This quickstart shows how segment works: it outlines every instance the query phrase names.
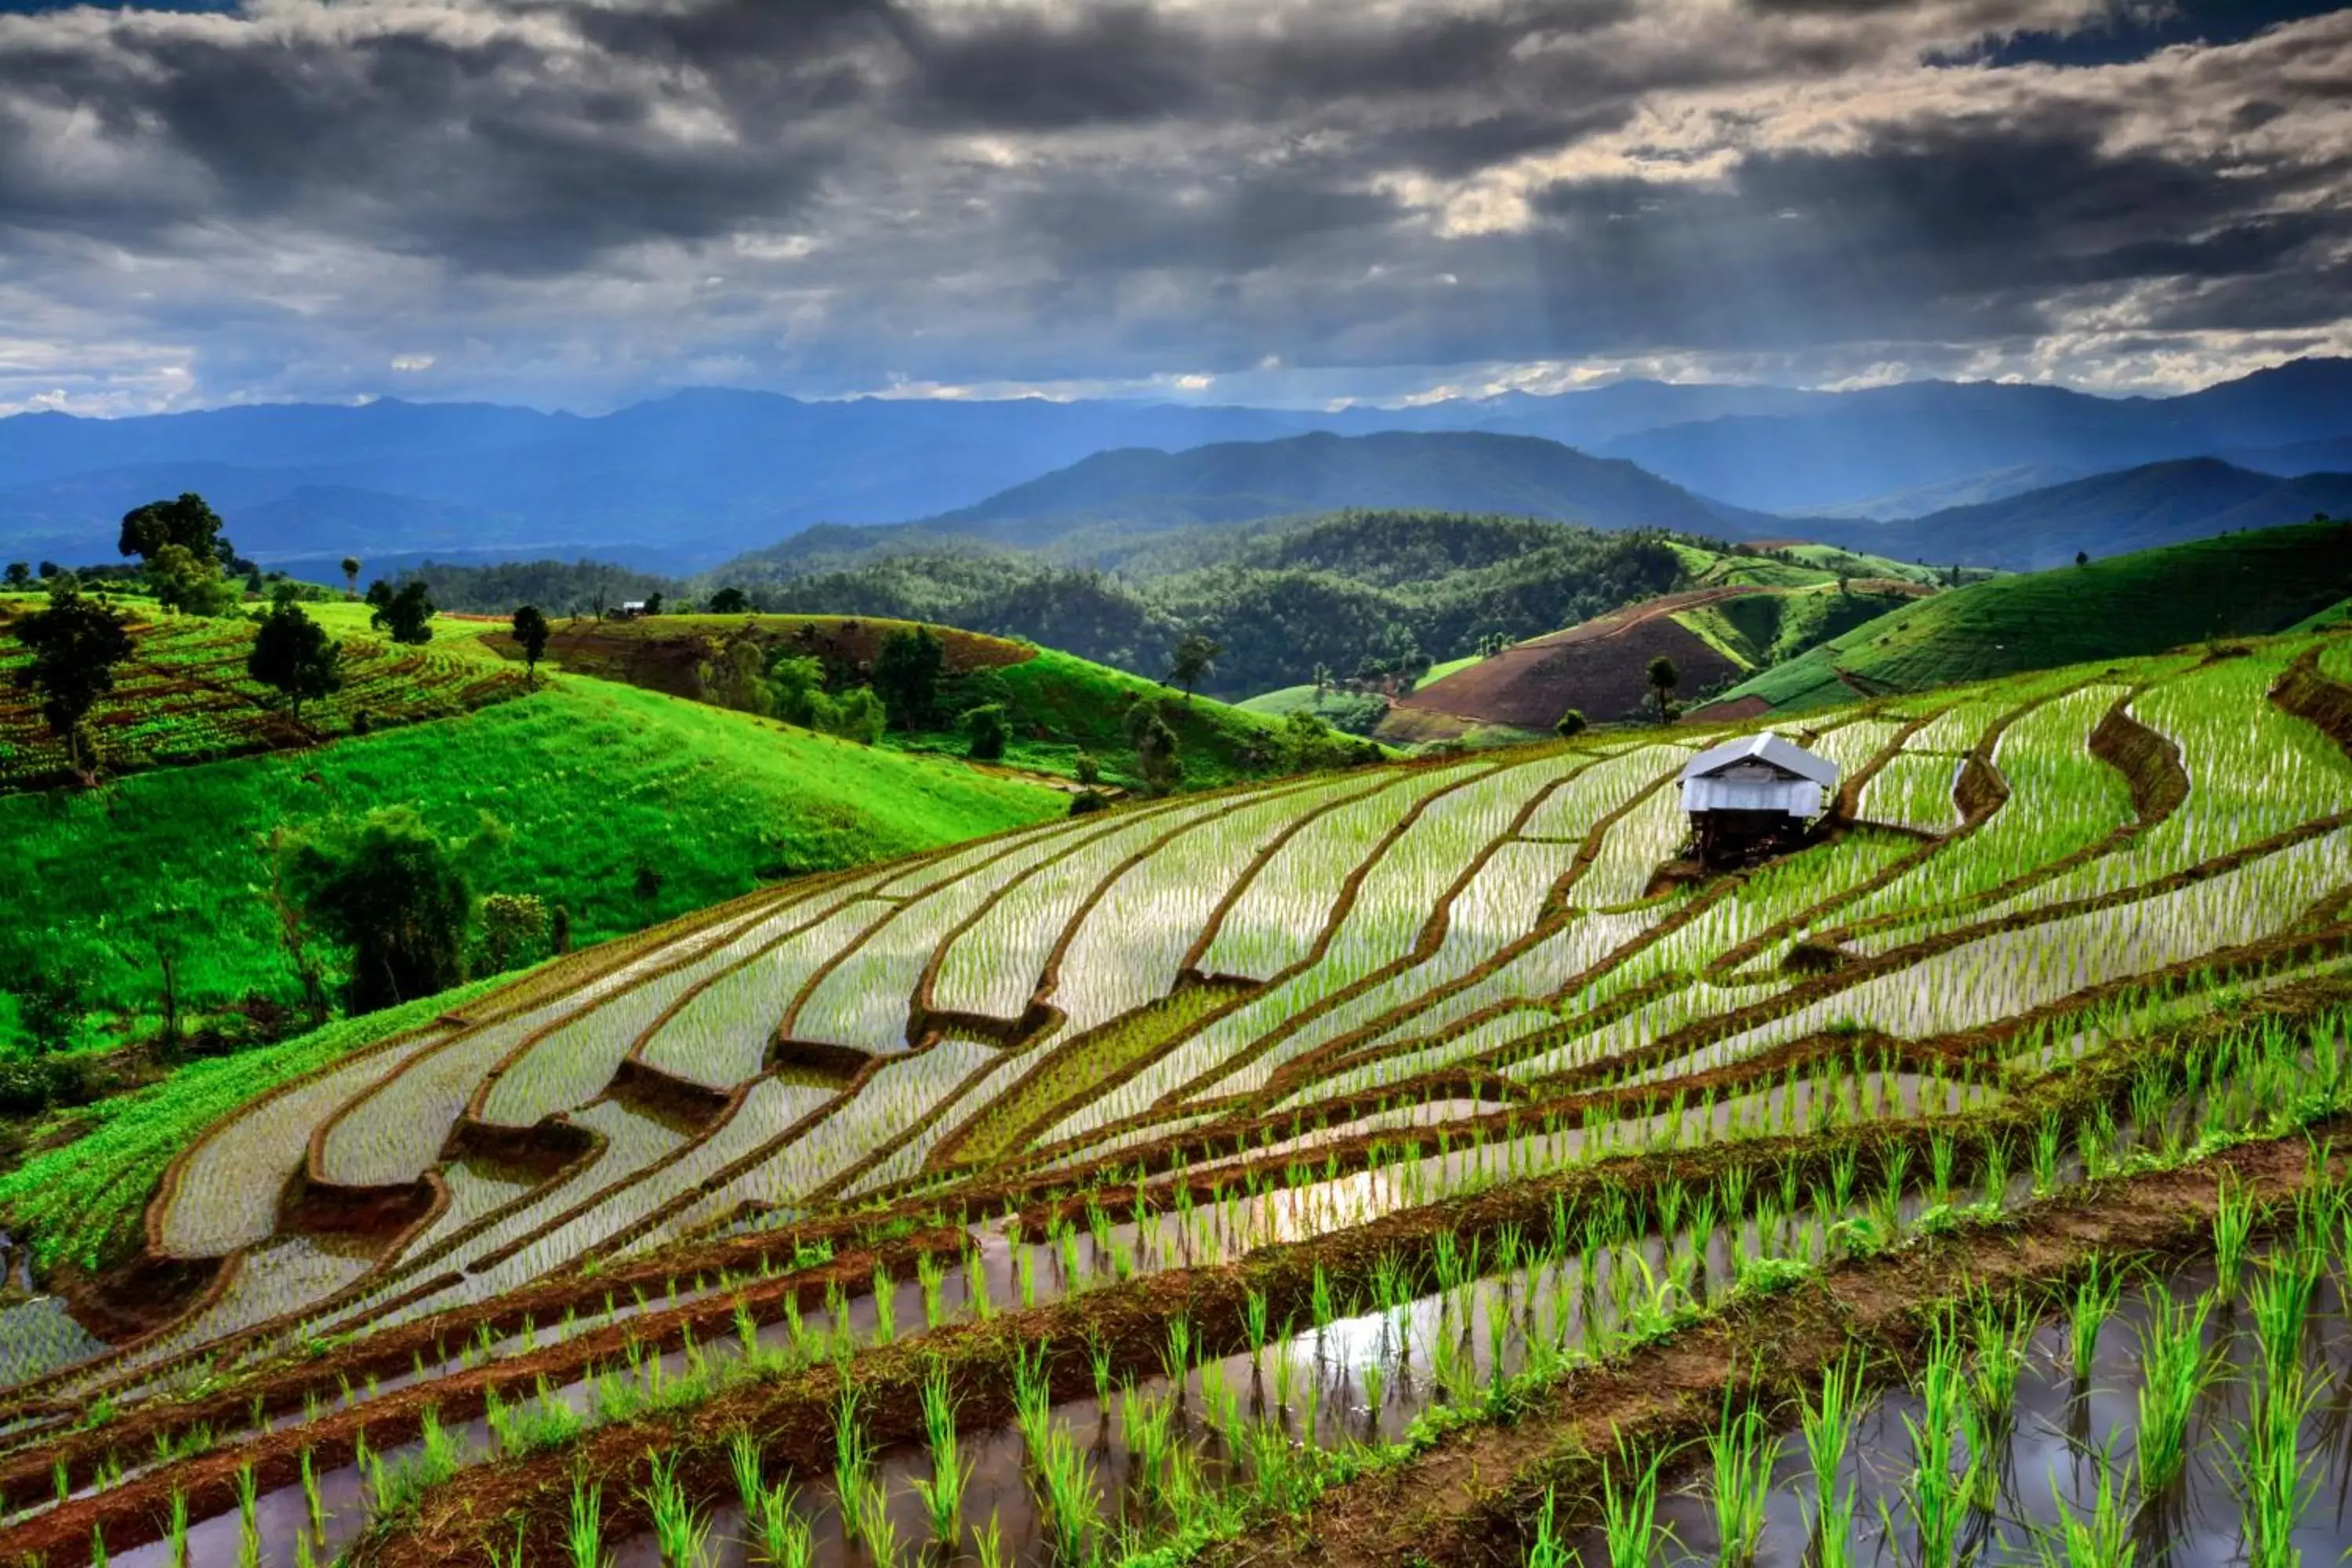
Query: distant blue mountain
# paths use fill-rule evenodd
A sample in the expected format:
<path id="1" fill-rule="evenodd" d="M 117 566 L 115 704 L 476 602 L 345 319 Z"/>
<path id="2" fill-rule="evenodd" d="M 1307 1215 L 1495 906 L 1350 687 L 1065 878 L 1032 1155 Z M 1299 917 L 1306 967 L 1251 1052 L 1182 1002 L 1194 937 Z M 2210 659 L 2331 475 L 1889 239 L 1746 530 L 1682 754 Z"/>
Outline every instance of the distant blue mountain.
<path id="1" fill-rule="evenodd" d="M 1630 381 L 1545 397 L 1515 393 L 1397 409 L 1275 410 L 1114 402 L 866 400 L 812 403 L 764 393 L 691 390 L 593 417 L 486 405 L 260 405 L 109 421 L 44 413 L 0 419 L 0 559 L 110 560 L 120 515 L 144 501 L 193 488 L 215 501 L 239 547 L 265 561 L 450 552 L 482 559 L 594 554 L 693 570 L 824 523 L 869 524 L 950 514 L 1100 453 L 1281 441 L 1302 434 L 1467 431 L 1541 438 L 1633 463 L 1701 498 L 1726 521 L 1742 510 L 1879 514 L 2013 489 L 2021 475 L 2092 474 L 2183 458 L 2246 453 L 2248 465 L 2294 473 L 2352 439 L 2352 362 L 2314 359 L 2174 399 L 2105 399 L 2048 387 L 1933 383 L 1842 393 Z M 1406 493 L 1474 510 L 1494 494 L 1490 474 L 1464 489 L 1437 470 L 1417 478 L 1385 465 L 1371 489 L 1318 483 L 1317 504 L 1367 505 Z"/>

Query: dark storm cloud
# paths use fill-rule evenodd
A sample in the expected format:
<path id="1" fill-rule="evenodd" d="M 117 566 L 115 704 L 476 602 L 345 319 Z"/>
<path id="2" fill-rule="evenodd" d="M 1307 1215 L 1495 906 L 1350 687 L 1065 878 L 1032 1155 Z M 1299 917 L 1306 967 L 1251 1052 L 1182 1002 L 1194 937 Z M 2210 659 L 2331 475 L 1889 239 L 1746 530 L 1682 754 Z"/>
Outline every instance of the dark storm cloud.
<path id="1" fill-rule="evenodd" d="M 434 377 L 417 387 L 497 393 L 502 366 L 620 386 L 699 376 L 857 386 L 895 373 L 942 381 L 1111 378 L 1258 364 L 1361 366 L 1634 352 L 1681 354 L 1888 341 L 2010 343 L 2060 330 L 2087 299 L 2179 333 L 2332 322 L 2343 309 L 2301 280 L 2341 276 L 2352 132 L 2326 109 L 2352 28 L 2326 24 L 2107 71 L 2002 68 L 1988 50 L 2099 22 L 2098 0 L 1752 0 L 1739 12 L 1692 0 L 1214 0 L 1180 7 L 1056 0 L 977 5 L 935 0 L 268 0 L 235 17 L 85 10 L 0 19 L 0 317 L 67 359 L 71 343 L 193 343 L 192 382 L 299 386 L 311 361 Z M 2147 7 L 2099 31 L 2163 37 Z"/>

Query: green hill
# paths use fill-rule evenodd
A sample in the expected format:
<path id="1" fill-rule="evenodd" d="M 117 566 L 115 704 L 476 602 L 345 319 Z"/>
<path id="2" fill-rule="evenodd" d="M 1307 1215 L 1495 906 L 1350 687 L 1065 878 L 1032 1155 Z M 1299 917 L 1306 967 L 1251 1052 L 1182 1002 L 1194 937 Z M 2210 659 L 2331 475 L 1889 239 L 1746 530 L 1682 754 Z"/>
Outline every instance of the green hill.
<path id="1" fill-rule="evenodd" d="M 183 1013 L 275 1013 L 301 996 L 269 910 L 252 889 L 268 879 L 258 841 L 273 829 L 407 803 L 444 834 L 470 835 L 487 812 L 505 831 L 468 868 L 477 893 L 530 893 L 569 910 L 575 942 L 619 935 L 782 878 L 918 850 L 1064 814 L 1064 795 L 942 759 L 909 756 L 572 674 L 531 695 L 480 711 L 309 749 L 132 775 L 91 792 L 56 791 L 0 798 L 0 834 L 15 889 L 0 918 L 0 971 L 69 975 L 92 1010 L 82 1041 L 99 1047 L 145 1028 L 160 1010 L 162 952 L 173 955 Z M 0 1000 L 0 1040 L 17 1033 L 15 1006 Z M 213 1020 L 234 1035 L 244 1020 Z"/>
<path id="2" fill-rule="evenodd" d="M 943 649 L 943 680 L 927 727 L 914 732 L 888 731 L 881 739 L 887 749 L 963 756 L 969 742 L 958 715 L 983 702 L 1002 708 L 1011 736 L 1002 761 L 1006 766 L 1075 777 L 1081 755 L 1094 759 L 1106 781 L 1131 787 L 1140 784 L 1126 721 L 1138 703 L 1157 703 L 1176 736 L 1188 787 L 1212 787 L 1266 773 L 1273 763 L 1280 717 L 1248 713 L 1204 696 L 1186 698 L 1155 681 L 1021 640 L 932 624 Z M 723 680 L 728 648 L 748 641 L 765 658 L 795 654 L 819 661 L 830 692 L 844 692 L 869 681 L 885 639 L 917 624 L 881 616 L 797 615 L 666 616 L 635 619 L 559 623 L 547 653 L 563 669 L 583 671 L 704 702 L 739 705 L 761 700 L 757 693 Z M 510 640 L 493 635 L 491 645 L 507 650 Z"/>
<path id="3" fill-rule="evenodd" d="M 343 643 L 343 689 L 307 705 L 298 723 L 271 691 L 245 674 L 256 626 L 242 616 L 210 618 L 171 614 L 142 595 L 116 595 L 112 601 L 128 621 L 135 652 L 116 672 L 115 689 L 100 700 L 87 721 L 103 770 L 110 773 L 305 746 L 352 732 L 450 716 L 519 696 L 525 689 L 521 671 L 485 658 L 471 636 L 480 626 L 439 617 L 433 642 L 418 648 L 395 645 L 369 628 L 367 606 L 355 604 L 311 605 L 305 608 Z M 67 748 L 47 729 L 35 699 L 10 679 L 30 656 L 10 631 L 12 624 L 47 606 L 45 595 L 0 595 L 0 789 L 36 788 L 68 781 Z"/>
<path id="4" fill-rule="evenodd" d="M 2086 661 L 2149 653 L 2211 637 L 2280 632 L 2345 597 L 2352 589 L 2352 523 L 2319 521 L 2160 548 L 2030 574 L 1997 578 L 1935 596 L 1846 633 L 1722 693 L 1700 716 L 1740 716 L 1813 709 L 1882 692 L 1908 691 Z"/>

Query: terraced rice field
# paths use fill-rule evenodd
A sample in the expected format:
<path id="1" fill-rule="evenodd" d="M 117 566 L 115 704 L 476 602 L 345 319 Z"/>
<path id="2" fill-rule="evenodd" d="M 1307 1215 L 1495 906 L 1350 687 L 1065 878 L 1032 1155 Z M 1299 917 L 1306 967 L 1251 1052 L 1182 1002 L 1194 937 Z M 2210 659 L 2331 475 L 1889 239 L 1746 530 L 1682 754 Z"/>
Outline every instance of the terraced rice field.
<path id="1" fill-rule="evenodd" d="M 2303 1135 L 2352 1108 L 2343 969 L 2352 951 L 2352 701 L 2336 643 L 2303 637 L 2234 658 L 2102 666 L 1822 716 L 1806 739 L 1844 770 L 1843 804 L 1801 852 L 1745 872 L 1661 877 L 1685 835 L 1676 786 L 1690 735 L 1622 736 L 1153 802 L 766 891 L 479 1001 L 231 1115 L 179 1159 L 152 1201 L 143 1289 L 176 1303 L 143 1331 L 102 1336 L 37 1295 L 0 1319 L 0 1560 L 236 1563 L 645 1562 L 914 1563 L 935 1542 L 982 1563 L 1096 1563 L 1150 1552 L 1379 1562 L 1381 1485 L 1413 1484 L 1430 1561 L 1469 1563 L 1571 1545 L 1618 1564 L 1605 1532 L 1698 1428 L 1748 1455 L 1689 1496 L 1831 1509 L 1888 1480 L 1795 1481 L 1790 1405 L 1841 1375 L 1912 1416 L 2037 1333 L 2039 1289 L 2125 1248 L 2239 1249 L 2286 1204 L 2326 1273 L 2342 1188 Z M 1802 1334 L 1866 1290 L 1851 1372 Z M 1956 1300 L 1993 1327 L 1923 1344 L 1918 1326 Z M 1677 1346 L 1723 1337 L 1771 1354 L 1674 1360 Z M 1444 1467 L 1455 1449 L 1483 1457 L 1484 1491 Z M 2094 1518 L 2095 1488 L 2033 1517 Z M 2135 1508 L 2173 1481 L 2124 1469 Z M 1973 1456 L 2002 1438 L 1979 1399 Z"/>
<path id="2" fill-rule="evenodd" d="M 131 625 L 135 652 L 116 672 L 114 689 L 98 701 L 88 721 L 103 766 L 110 772 L 204 761 L 295 746 L 352 732 L 357 723 L 385 727 L 468 711 L 525 692 L 524 671 L 476 653 L 402 647 L 369 634 L 343 637 L 343 689 L 306 705 L 299 725 L 271 691 L 245 673 L 255 628 L 244 619 L 167 616 Z M 6 612 L 37 607 L 38 601 L 18 600 L 0 607 L 0 791 L 55 784 L 69 774 L 67 750 L 44 724 L 37 704 L 10 677 L 30 656 L 6 630 Z"/>

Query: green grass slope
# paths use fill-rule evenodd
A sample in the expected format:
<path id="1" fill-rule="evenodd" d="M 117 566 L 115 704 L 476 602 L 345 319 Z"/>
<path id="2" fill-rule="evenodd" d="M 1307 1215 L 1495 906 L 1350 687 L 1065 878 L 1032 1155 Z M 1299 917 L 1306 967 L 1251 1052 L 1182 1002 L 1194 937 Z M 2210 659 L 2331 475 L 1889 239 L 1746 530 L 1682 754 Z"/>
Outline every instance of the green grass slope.
<path id="1" fill-rule="evenodd" d="M 1003 703 L 1012 737 L 1003 762 L 1009 766 L 1071 777 L 1080 753 L 1091 755 L 1112 783 L 1134 785 L 1132 748 L 1123 726 L 1137 702 L 1169 699 L 1189 786 L 1215 786 L 1265 773 L 1280 717 L 1248 712 L 1202 695 L 1187 700 L 1156 681 L 1017 639 L 931 625 L 943 645 L 945 668 L 936 729 L 885 736 L 886 749 L 962 756 L 968 742 L 954 716 L 978 700 Z M 709 696 L 699 668 L 726 639 L 748 636 L 764 647 L 814 658 L 825 668 L 828 689 L 838 691 L 867 680 L 886 637 L 918 623 L 880 616 L 762 614 L 668 616 L 635 620 L 559 624 L 548 652 L 560 665 L 688 698 Z M 491 645 L 504 648 L 509 639 L 493 636 Z"/>
<path id="2" fill-rule="evenodd" d="M 2273 633 L 2294 626 L 2352 593 L 2352 523 L 2320 521 L 2171 546 L 2036 574 L 1997 578 L 1924 600 L 1843 634 L 1720 695 L 1717 701 L 1757 711 L 1801 710 L 1832 705 L 1863 694 L 1914 690 L 2092 660 L 2149 653 L 2215 637 Z"/>
<path id="3" fill-rule="evenodd" d="M 471 834 L 486 812 L 509 830 L 471 868 L 477 892 L 531 893 L 571 910 L 576 943 L 618 935 L 749 890 L 761 881 L 905 853 L 1062 814 L 1065 795 L 946 760 L 900 755 L 613 683 L 570 675 L 536 694 L 475 713 L 315 748 L 131 776 L 97 791 L 0 797 L 0 835 L 16 889 L 0 914 L 0 952 L 74 975 L 90 1002 L 129 1026 L 154 1009 L 161 982 L 148 929 L 159 920 L 180 942 L 184 1005 L 214 1008 L 252 994 L 287 1003 L 299 989 L 276 942 L 272 915 L 250 889 L 267 879 L 257 841 L 273 828 L 405 802 L 449 835 Z M 14 1008 L 0 1001 L 0 1035 L 14 1032 Z"/>

